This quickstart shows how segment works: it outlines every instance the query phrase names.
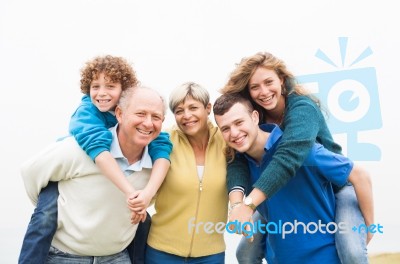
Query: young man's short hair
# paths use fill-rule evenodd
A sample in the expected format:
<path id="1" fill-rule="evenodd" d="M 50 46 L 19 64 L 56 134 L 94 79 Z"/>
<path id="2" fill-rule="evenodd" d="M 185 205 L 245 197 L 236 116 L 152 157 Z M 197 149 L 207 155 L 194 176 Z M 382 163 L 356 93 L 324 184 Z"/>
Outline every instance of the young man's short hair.
<path id="1" fill-rule="evenodd" d="M 233 105 L 237 103 L 241 103 L 246 106 L 249 112 L 250 113 L 254 111 L 254 108 L 249 100 L 245 98 L 239 93 L 227 93 L 229 94 L 224 94 L 219 97 L 214 103 L 213 109 L 214 115 L 223 115 L 230 110 Z"/>

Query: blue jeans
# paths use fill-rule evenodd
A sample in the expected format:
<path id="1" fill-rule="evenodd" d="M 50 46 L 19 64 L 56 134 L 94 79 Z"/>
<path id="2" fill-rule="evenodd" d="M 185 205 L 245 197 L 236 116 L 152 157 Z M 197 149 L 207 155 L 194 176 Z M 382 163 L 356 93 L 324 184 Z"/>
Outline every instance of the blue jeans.
<path id="1" fill-rule="evenodd" d="M 146 264 L 181 264 L 179 263 L 186 264 L 225 264 L 225 252 L 220 253 L 211 255 L 199 257 L 183 257 L 167 253 L 153 248 L 149 246 L 147 246 L 146 260 Z"/>
<path id="2" fill-rule="evenodd" d="M 47 259 L 51 245 L 51 243 L 57 228 L 57 221 L 58 209 L 57 202 L 59 194 L 57 182 L 49 182 L 47 186 L 41 190 L 38 198 L 38 202 L 30 221 L 23 242 L 18 262 L 20 264 L 25 264 L 29 263 L 36 264 L 45 263 Z M 147 244 L 147 238 L 150 228 L 151 218 L 149 214 L 148 214 L 145 222 L 139 224 L 134 240 L 128 247 L 129 256 L 131 257 L 132 263 L 139 264 L 144 264 L 145 252 Z"/>
<path id="3" fill-rule="evenodd" d="M 346 223 L 349 228 L 348 232 L 336 232 L 335 234 L 336 246 L 339 257 L 343 264 L 349 264 L 353 263 L 362 264 L 368 263 L 368 258 L 366 241 L 367 237 L 367 233 L 357 233 L 351 230 L 352 226 L 358 226 L 366 223 L 359 208 L 358 202 L 353 185 L 347 185 L 335 194 L 336 198 L 336 212 L 335 223 L 343 222 Z"/>
<path id="4" fill-rule="evenodd" d="M 41 190 L 38 199 L 37 207 L 35 209 L 28 226 L 27 231 L 24 237 L 18 263 L 23 264 L 29 263 L 36 264 L 45 263 L 47 258 L 53 237 L 57 228 L 57 216 L 58 212 L 57 201 L 59 193 L 58 192 L 58 182 L 49 182 L 47 186 Z"/>
<path id="5" fill-rule="evenodd" d="M 347 232 L 335 232 L 335 241 L 338 254 L 342 264 L 351 264 L 355 263 L 360 264 L 368 263 L 367 247 L 366 242 L 366 234 L 362 233 L 358 234 L 350 230 Z M 353 186 L 351 185 L 347 185 L 335 193 L 336 199 L 336 208 L 335 223 L 343 222 L 346 223 L 348 227 L 358 226 L 365 223 L 361 212 L 358 203 Z M 254 241 L 250 244 L 245 237 L 242 237 L 236 251 L 236 256 L 239 264 L 261 264 L 265 253 L 265 240 L 266 236 L 259 232 L 254 234 Z M 253 216 L 253 221 L 261 220 L 265 225 L 265 220 L 257 211 Z"/>
<path id="6" fill-rule="evenodd" d="M 75 255 L 63 252 L 59 250 L 54 247 L 51 247 L 49 253 L 48 258 L 46 263 L 51 264 L 131 264 L 130 258 L 128 253 L 126 249 L 121 252 L 112 255 L 104 256 L 83 256 Z"/>
<path id="7" fill-rule="evenodd" d="M 260 232 L 254 232 L 253 236 L 254 240 L 251 242 L 243 235 L 236 250 L 236 257 L 239 264 L 261 264 L 265 255 L 266 242 L 266 238 L 267 234 L 264 234 Z M 264 217 L 257 211 L 253 215 L 253 222 L 261 221 L 261 223 L 266 224 Z"/>
<path id="8" fill-rule="evenodd" d="M 137 229 L 134 240 L 131 243 L 127 248 L 129 255 L 133 264 L 143 264 L 145 263 L 145 259 L 147 247 L 147 239 L 149 232 L 151 224 L 151 217 L 149 213 L 147 213 L 147 216 L 145 222 L 140 222 Z"/>

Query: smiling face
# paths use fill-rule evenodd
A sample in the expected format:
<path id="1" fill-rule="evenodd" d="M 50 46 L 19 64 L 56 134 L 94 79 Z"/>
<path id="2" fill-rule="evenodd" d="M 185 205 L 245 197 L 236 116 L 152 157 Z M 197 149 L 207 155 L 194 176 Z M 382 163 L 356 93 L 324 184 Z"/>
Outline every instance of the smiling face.
<path id="1" fill-rule="evenodd" d="M 110 81 L 104 73 L 100 73 L 98 79 L 92 81 L 90 85 L 90 97 L 92 102 L 101 112 L 105 112 L 114 110 L 117 104 L 122 92 L 122 87 L 121 83 L 114 83 Z"/>
<path id="2" fill-rule="evenodd" d="M 282 94 L 282 86 L 283 82 L 278 76 L 274 70 L 267 69 L 259 66 L 250 79 L 248 86 L 249 92 L 251 97 L 255 102 L 266 110 L 272 112 L 276 111 L 280 105 L 284 103 L 284 97 Z"/>
<path id="3" fill-rule="evenodd" d="M 153 90 L 142 88 L 134 88 L 135 90 L 128 99 L 124 99 L 124 103 L 116 108 L 116 115 L 118 122 L 118 137 L 122 151 L 128 153 L 130 149 L 142 148 L 149 144 L 154 139 L 158 136 L 161 131 L 162 125 L 164 118 L 164 104 L 159 94 Z"/>
<path id="4" fill-rule="evenodd" d="M 215 119 L 217 124 L 221 131 L 224 139 L 228 146 L 242 153 L 247 152 L 251 152 L 255 145 L 256 140 L 258 135 L 258 111 L 250 111 L 246 106 L 241 103 L 236 103 L 225 113 L 222 115 L 215 115 Z"/>
<path id="5" fill-rule="evenodd" d="M 208 131 L 208 127 L 207 122 L 211 109 L 211 104 L 209 104 L 205 107 L 203 103 L 192 98 L 193 97 L 187 96 L 184 101 L 176 106 L 174 110 L 174 114 L 176 123 L 183 133 L 189 136 L 195 136 L 204 131 Z"/>

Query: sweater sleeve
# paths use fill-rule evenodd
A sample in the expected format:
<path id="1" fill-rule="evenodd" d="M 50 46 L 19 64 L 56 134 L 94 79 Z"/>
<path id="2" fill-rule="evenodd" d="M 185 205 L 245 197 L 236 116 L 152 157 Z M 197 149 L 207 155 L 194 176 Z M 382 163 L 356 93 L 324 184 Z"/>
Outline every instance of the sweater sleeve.
<path id="1" fill-rule="evenodd" d="M 227 164 L 227 182 L 228 194 L 234 187 L 239 186 L 243 187 L 247 192 L 248 190 L 250 179 L 250 172 L 249 170 L 247 161 L 243 155 L 235 155 L 235 159 Z"/>
<path id="2" fill-rule="evenodd" d="M 295 175 L 297 170 L 300 168 L 310 152 L 316 140 L 319 129 L 319 122 L 323 117 L 320 109 L 314 103 L 307 100 L 299 100 L 288 106 L 284 122 L 285 127 L 284 132 L 270 163 L 261 174 L 260 178 L 254 183 L 253 187 L 259 189 L 265 193 L 268 198 L 272 196 L 284 186 Z"/>
<path id="3" fill-rule="evenodd" d="M 170 154 L 172 150 L 173 146 L 171 140 L 170 142 L 169 134 L 166 132 L 161 132 L 159 136 L 150 143 L 149 146 L 148 150 L 154 164 L 154 161 L 160 158 L 164 158 L 168 160 L 170 160 Z"/>
<path id="4" fill-rule="evenodd" d="M 70 134 L 74 136 L 79 145 L 90 157 L 93 161 L 101 152 L 110 150 L 112 139 L 112 133 L 107 129 L 116 123 L 116 119 L 114 116 L 107 119 L 105 115 L 96 108 L 91 102 L 87 102 L 87 98 L 84 97 L 81 104 L 72 116 L 70 121 L 69 128 Z M 108 119 L 113 119 L 113 124 L 107 124 L 111 122 Z M 110 112 L 105 114 L 107 114 L 111 116 Z"/>

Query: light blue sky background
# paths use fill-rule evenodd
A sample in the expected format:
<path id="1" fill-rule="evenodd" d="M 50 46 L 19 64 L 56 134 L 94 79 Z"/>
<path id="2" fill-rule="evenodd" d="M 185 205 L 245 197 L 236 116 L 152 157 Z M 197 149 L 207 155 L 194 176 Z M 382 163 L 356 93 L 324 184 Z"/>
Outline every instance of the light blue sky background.
<path id="1" fill-rule="evenodd" d="M 352 68 L 372 67 L 376 69 L 383 127 L 377 130 L 360 132 L 358 136 L 361 141 L 375 144 L 382 150 L 381 161 L 361 162 L 370 172 L 373 178 L 376 212 L 376 222 L 384 226 L 384 234 L 377 234 L 369 246 L 370 253 L 400 251 L 399 237 L 400 231 L 398 211 L 399 191 L 398 150 L 400 146 L 398 134 L 398 80 L 400 36 L 397 26 L 400 22 L 394 3 L 385 1 L 273 1 L 175 1 L 118 1 L 91 0 L 53 1 L 1 0 L 0 5 L 0 77 L 2 100 L 1 158 L 0 169 L 2 176 L 0 203 L 2 214 L 0 221 L 0 263 L 16 263 L 22 239 L 33 208 L 26 195 L 18 169 L 22 162 L 67 132 L 69 117 L 80 101 L 79 80 L 79 71 L 85 61 L 97 55 L 111 54 L 125 57 L 132 62 L 142 83 L 159 90 L 167 97 L 170 90 L 185 81 L 195 81 L 205 86 L 210 91 L 213 101 L 218 94 L 217 90 L 223 86 L 234 66 L 242 57 L 251 55 L 259 51 L 269 51 L 286 61 L 290 69 L 297 75 L 337 71 L 334 67 L 314 57 L 317 49 L 323 49 L 333 60 L 340 62 L 337 37 L 349 37 L 348 52 L 353 59 L 368 46 L 373 50 L 373 54 Z M 235 263 L 234 250 L 239 237 L 227 235 L 227 263 Z M 337 140 L 346 146 L 346 135 L 336 135 Z M 169 127 L 173 122 L 170 112 L 165 125 Z"/>

